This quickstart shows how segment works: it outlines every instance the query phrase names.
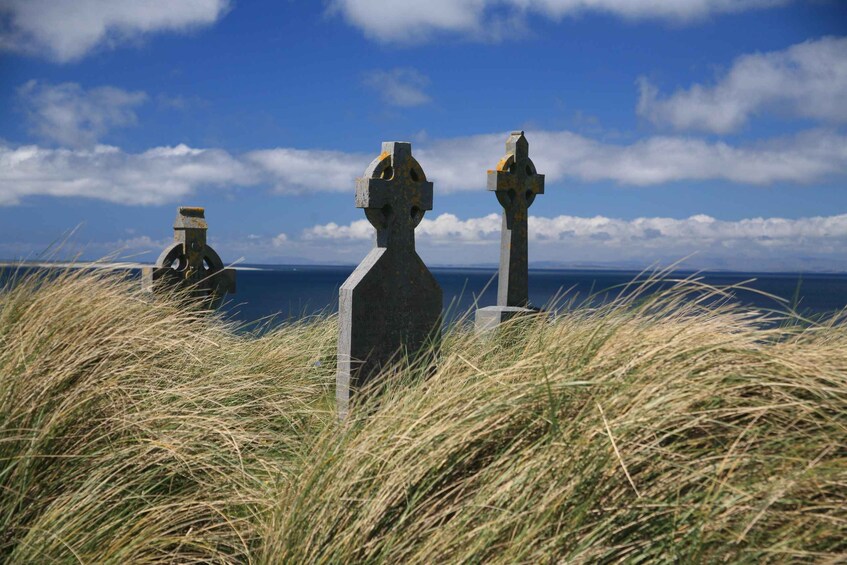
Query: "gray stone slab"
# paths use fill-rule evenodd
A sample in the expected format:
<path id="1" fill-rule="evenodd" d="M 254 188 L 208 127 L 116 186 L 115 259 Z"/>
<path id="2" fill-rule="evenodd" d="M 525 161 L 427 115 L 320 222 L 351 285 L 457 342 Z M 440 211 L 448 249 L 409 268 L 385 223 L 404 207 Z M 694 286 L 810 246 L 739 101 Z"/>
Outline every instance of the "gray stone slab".
<path id="1" fill-rule="evenodd" d="M 154 267 L 146 267 L 142 269 L 142 289 L 151 292 L 162 292 L 171 290 L 175 287 L 186 288 L 194 295 L 209 300 L 212 307 L 218 306 L 226 294 L 234 294 L 236 290 L 236 273 L 234 269 L 224 267 L 222 260 L 217 253 L 206 241 L 207 225 L 203 208 L 191 207 L 179 207 L 174 224 L 174 242 L 163 251 L 158 258 Z"/>
<path id="2" fill-rule="evenodd" d="M 369 166 L 356 184 L 356 206 L 364 209 L 367 218 L 376 230 L 376 245 L 341 287 L 339 294 L 339 329 L 336 397 L 339 416 L 343 418 L 347 414 L 352 396 L 375 377 L 383 368 L 397 361 L 401 355 L 415 356 L 439 340 L 442 305 L 442 290 L 415 250 L 414 231 L 426 211 L 432 209 L 433 186 L 411 153 L 411 144 L 403 142 L 387 142 L 382 144 L 382 152 Z"/>
<path id="3" fill-rule="evenodd" d="M 488 171 L 487 179 L 488 189 L 494 191 L 499 203 L 503 206 L 497 306 L 478 308 L 475 318 L 475 329 L 479 332 L 487 331 L 518 315 L 537 313 L 537 309 L 529 307 L 528 292 L 528 210 L 538 194 L 544 194 L 544 175 L 538 174 L 534 164 L 528 155 L 528 143 L 522 131 L 512 132 L 506 143 L 506 154 L 498 163 L 496 169 Z"/>
<path id="4" fill-rule="evenodd" d="M 528 144 L 523 131 L 512 132 L 506 143 L 506 154 L 499 162 L 495 170 L 489 170 L 487 177 L 488 190 L 494 191 L 499 202 L 503 208 L 501 238 L 500 263 L 498 281 L 498 306 L 523 307 L 528 306 L 528 209 L 533 203 L 537 195 L 544 193 L 544 175 L 537 173 L 535 166 L 528 154 Z"/>
<path id="5" fill-rule="evenodd" d="M 494 329 L 501 324 L 506 322 L 516 317 L 535 314 L 539 314 L 539 310 L 535 309 L 521 307 L 501 306 L 490 306 L 477 309 L 475 316 L 475 331 L 481 333 L 489 331 Z"/>

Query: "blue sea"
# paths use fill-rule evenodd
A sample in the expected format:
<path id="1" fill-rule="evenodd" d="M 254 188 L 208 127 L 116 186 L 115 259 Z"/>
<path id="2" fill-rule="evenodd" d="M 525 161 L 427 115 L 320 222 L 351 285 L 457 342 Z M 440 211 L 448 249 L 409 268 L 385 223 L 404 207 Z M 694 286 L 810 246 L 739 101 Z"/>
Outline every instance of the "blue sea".
<path id="1" fill-rule="evenodd" d="M 355 267 L 331 266 L 255 266 L 256 270 L 238 270 L 237 295 L 229 297 L 224 307 L 235 320 L 248 323 L 273 318 L 274 322 L 311 315 L 316 313 L 337 311 L 339 288 Z M 787 305 L 767 295 L 779 297 L 805 315 L 821 315 L 843 310 L 847 304 L 847 274 L 753 273 L 709 272 L 674 272 L 668 277 L 677 279 L 695 276 L 706 284 L 724 286 L 745 283 L 751 290 L 734 291 L 738 302 L 764 309 L 785 310 Z M 589 270 L 531 270 L 529 276 L 530 300 L 533 305 L 543 307 L 563 296 L 581 301 L 591 296 L 594 304 L 616 297 L 632 280 L 645 275 L 639 271 Z M 486 306 L 496 304 L 497 283 L 496 268 L 432 268 L 433 273 L 442 287 L 448 318 L 453 318 L 466 312 L 476 304 Z"/>
<path id="2" fill-rule="evenodd" d="M 237 294 L 228 296 L 223 308 L 229 318 L 252 327 L 269 327 L 285 321 L 322 313 L 337 312 L 339 287 L 353 271 L 354 266 L 318 266 L 246 265 L 237 272 Z M 667 277 L 677 280 L 694 276 L 708 285 L 723 286 L 744 284 L 749 290 L 734 290 L 735 300 L 742 304 L 763 309 L 785 311 L 789 306 L 805 316 L 821 316 L 837 312 L 847 307 L 847 274 L 796 273 L 683 272 L 678 270 Z M 573 299 L 577 304 L 587 300 L 596 305 L 632 290 L 631 281 L 647 276 L 639 271 L 613 270 L 531 269 L 529 275 L 530 301 L 533 306 L 544 307 Z M 432 272 L 442 287 L 447 321 L 452 320 L 472 309 L 474 305 L 485 306 L 496 304 L 497 280 L 495 268 L 433 268 Z M 15 269 L 0 269 L 0 285 Z M 670 286 L 671 281 L 653 287 Z"/>

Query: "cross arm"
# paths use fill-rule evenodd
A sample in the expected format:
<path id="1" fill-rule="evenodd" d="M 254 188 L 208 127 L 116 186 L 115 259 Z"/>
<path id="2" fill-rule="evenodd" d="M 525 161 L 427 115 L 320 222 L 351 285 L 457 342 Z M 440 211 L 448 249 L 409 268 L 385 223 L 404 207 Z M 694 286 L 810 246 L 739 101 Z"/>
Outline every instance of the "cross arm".
<path id="1" fill-rule="evenodd" d="M 513 190 L 516 192 L 531 191 L 535 194 L 544 194 L 544 174 L 534 174 L 530 176 L 520 176 L 507 170 L 489 170 L 487 177 L 487 187 L 489 191 L 506 191 Z"/>
<path id="2" fill-rule="evenodd" d="M 418 185 L 428 185 L 429 190 L 425 190 L 426 186 L 415 186 L 405 189 L 393 180 L 366 178 L 359 178 L 356 184 L 356 207 L 370 209 L 378 209 L 388 205 L 395 207 L 399 207 L 406 203 L 410 206 L 415 206 L 421 210 L 432 210 L 433 204 L 433 198 L 432 183 L 427 181 L 416 183 Z"/>

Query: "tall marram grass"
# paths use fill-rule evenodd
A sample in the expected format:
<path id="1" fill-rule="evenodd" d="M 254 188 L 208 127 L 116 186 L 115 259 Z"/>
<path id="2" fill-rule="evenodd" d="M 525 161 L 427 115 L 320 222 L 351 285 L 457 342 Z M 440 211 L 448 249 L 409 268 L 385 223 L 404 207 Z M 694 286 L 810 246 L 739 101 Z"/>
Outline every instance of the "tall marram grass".
<path id="1" fill-rule="evenodd" d="M 529 317 L 480 339 L 459 323 L 447 331 L 434 369 L 404 362 L 386 372 L 386 393 L 359 404 L 347 422 L 339 423 L 332 412 L 336 321 L 328 316 L 287 325 L 260 336 L 239 332 L 222 318 L 187 306 L 179 295 L 147 301 L 130 281 L 97 273 L 67 271 L 50 278 L 26 277 L 0 294 L 0 557 L 7 562 L 253 562 L 258 563 L 337 562 L 838 562 L 847 557 L 847 327 L 838 316 L 827 321 L 775 320 L 773 315 L 739 308 L 723 291 L 688 281 L 650 295 L 645 288 L 604 306 L 571 307 L 554 318 Z"/>
<path id="2" fill-rule="evenodd" d="M 329 322 L 287 326 L 284 331 L 258 339 L 234 334 L 229 325 L 196 309 L 181 307 L 178 296 L 149 303 L 132 282 L 90 272 L 68 271 L 48 279 L 30 276 L 0 296 L 0 553 L 7 562 L 79 561 L 89 563 L 248 561 L 260 544 L 258 533 L 277 490 L 297 473 L 312 429 L 326 427 L 331 370 L 314 364 L 334 351 L 334 333 Z"/>

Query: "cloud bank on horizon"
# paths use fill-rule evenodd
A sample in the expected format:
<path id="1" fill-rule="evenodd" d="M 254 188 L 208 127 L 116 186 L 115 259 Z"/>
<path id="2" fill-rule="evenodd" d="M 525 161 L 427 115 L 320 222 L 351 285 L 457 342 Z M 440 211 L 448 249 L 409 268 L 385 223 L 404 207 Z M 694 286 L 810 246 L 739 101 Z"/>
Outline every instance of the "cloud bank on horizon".
<path id="1" fill-rule="evenodd" d="M 814 270 L 844 270 L 847 266 L 843 251 L 847 244 L 847 214 L 790 219 L 753 217 L 734 221 L 721 220 L 705 215 L 697 215 L 686 218 L 644 217 L 627 220 L 603 216 L 583 217 L 563 215 L 552 217 L 529 216 L 531 262 L 565 266 L 614 266 L 638 269 L 681 261 L 686 268 L 715 268 L 741 270 L 784 271 L 800 268 Z M 226 249 L 230 260 L 261 256 L 272 264 L 274 257 L 298 257 L 300 262 L 350 264 L 366 254 L 374 239 L 374 230 L 367 220 L 356 220 L 342 226 L 333 222 L 311 226 L 296 234 L 280 233 L 270 236 L 251 235 L 233 240 L 211 234 L 210 240 L 216 249 Z M 501 217 L 497 214 L 462 219 L 449 212 L 423 218 L 416 232 L 418 252 L 430 263 L 444 265 L 495 265 L 498 259 Z M 96 258 L 117 253 L 119 258 L 152 261 L 170 240 L 166 237 L 152 238 L 146 235 L 84 245 L 68 244 L 69 256 L 87 252 Z M 37 257 L 43 249 L 26 246 L 28 258 Z M 0 241 L 0 253 L 9 246 Z M 320 253 L 321 261 L 313 260 Z"/>
<path id="2" fill-rule="evenodd" d="M 624 220 L 602 216 L 590 217 L 561 216 L 551 217 L 529 216 L 530 243 L 534 260 L 564 264 L 583 263 L 603 264 L 625 255 L 627 264 L 672 263 L 694 253 L 687 261 L 687 266 L 715 266 L 717 258 L 723 268 L 779 270 L 798 257 L 804 257 L 819 268 L 827 263 L 833 268 L 843 268 L 847 263 L 841 252 L 847 243 L 847 214 L 832 216 L 791 219 L 781 218 L 747 218 L 735 221 L 722 221 L 706 215 L 696 215 L 688 218 L 646 217 Z M 419 247 L 426 253 L 438 254 L 432 250 L 464 244 L 465 252 L 445 262 L 455 264 L 495 262 L 500 237 L 501 219 L 498 213 L 464 220 L 446 212 L 431 218 L 424 218 L 416 231 Z M 305 229 L 298 241 L 306 245 L 322 242 L 361 242 L 368 245 L 373 239 L 373 230 L 367 220 L 357 220 L 346 225 L 330 223 Z"/>
<path id="3" fill-rule="evenodd" d="M 60 208 L 62 201 L 101 203 L 113 210 L 153 208 L 199 199 L 268 198 L 295 227 L 224 237 L 218 247 L 250 254 L 257 261 L 286 257 L 285 253 L 310 254 L 332 262 L 369 243 L 373 230 L 365 220 L 325 221 L 322 215 L 331 209 L 348 219 L 352 186 L 374 155 L 375 144 L 345 143 L 353 128 L 321 141 L 299 141 L 296 135 L 284 135 L 286 143 L 228 144 L 226 133 L 189 138 L 171 134 L 165 143 L 115 143 L 139 132 L 155 140 L 151 124 L 160 123 L 198 110 L 185 100 L 214 97 L 216 89 L 168 93 L 208 81 L 237 101 L 239 82 L 206 77 L 199 70 L 175 70 L 162 82 L 129 80 L 126 73 L 90 71 L 74 75 L 103 57 L 143 59 L 158 37 L 181 36 L 196 43 L 225 23 L 235 26 L 245 6 L 225 0 L 190 0 L 174 3 L 158 0 L 80 0 L 71 5 L 40 0 L 0 0 L 0 56 L 17 61 L 46 61 L 62 72 L 36 73 L 7 87 L 18 129 L 0 127 L 0 215 L 37 203 Z M 633 67 L 628 90 L 629 118 L 617 118 L 620 124 L 592 129 L 531 116 L 533 109 L 514 106 L 530 141 L 532 159 L 554 189 L 574 183 L 638 191 L 714 183 L 763 192 L 798 187 L 814 198 L 817 188 L 847 181 L 847 37 L 823 33 L 779 46 L 737 51 L 711 72 L 664 74 Z M 437 258 L 448 242 L 467 250 L 454 256 L 471 260 L 480 248 L 495 249 L 500 226 L 498 215 L 474 213 L 470 195 L 485 191 L 485 171 L 501 158 L 506 132 L 479 126 L 490 86 L 481 87 L 479 109 L 455 102 L 457 87 L 449 82 L 451 59 L 463 51 L 495 49 L 519 35 L 526 43 L 553 28 L 569 20 L 603 17 L 625 21 L 633 30 L 644 24 L 693 29 L 747 13 L 764 13 L 797 4 L 787 0 L 435 0 L 426 4 L 409 0 L 333 0 L 319 9 L 289 6 L 279 10 L 301 10 L 315 21 L 341 23 L 368 39 L 357 47 L 345 40 L 351 56 L 363 60 L 352 85 L 334 99 L 339 106 L 354 95 L 375 98 L 380 104 L 364 121 L 402 121 L 404 111 L 437 125 L 434 134 L 415 127 L 415 154 L 447 207 L 427 216 L 418 229 L 422 248 Z M 768 217 L 736 210 L 728 220 L 704 213 L 670 216 L 634 211 L 626 217 L 557 215 L 554 210 L 567 207 L 567 199 L 552 190 L 531 219 L 532 239 L 543 260 L 554 260 L 563 247 L 580 249 L 568 259 L 672 259 L 703 249 L 716 258 L 729 254 L 776 265 L 778 252 L 798 260 L 813 255 L 835 262 L 847 238 L 847 217 L 836 213 L 790 217 L 792 210 Z M 161 239 L 151 233 L 97 242 L 140 249 Z M 289 213 L 285 198 L 312 209 Z M 303 81 L 301 97 L 310 98 L 310 88 L 326 88 Z M 602 105 L 589 111 L 603 122 Z M 474 126 L 457 126 L 464 113 Z M 258 54 L 249 63 L 261 70 Z M 6 242 L 0 253 L 15 254 Z M 231 227 L 237 218 L 223 215 Z M 250 112 L 249 102 L 236 111 Z M 324 58 L 302 64 L 325 64 Z M 18 241 L 19 250 L 33 245 Z"/>

